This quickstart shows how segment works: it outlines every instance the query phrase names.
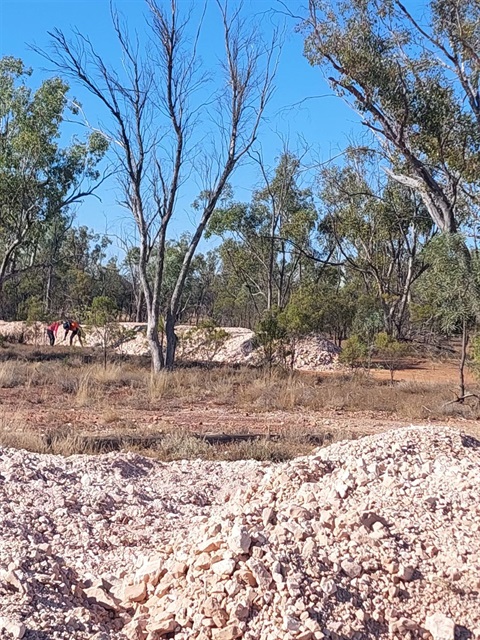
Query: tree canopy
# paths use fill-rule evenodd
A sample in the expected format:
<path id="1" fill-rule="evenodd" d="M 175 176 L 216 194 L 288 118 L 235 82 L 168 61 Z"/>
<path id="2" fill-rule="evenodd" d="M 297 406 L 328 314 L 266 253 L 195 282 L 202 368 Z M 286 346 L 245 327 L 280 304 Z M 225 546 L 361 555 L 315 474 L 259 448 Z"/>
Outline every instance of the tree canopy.
<path id="1" fill-rule="evenodd" d="M 430 0 L 422 14 L 399 0 L 310 0 L 298 30 L 303 34 L 306 60 L 322 74 L 336 96 L 354 110 L 367 133 L 330 161 L 317 162 L 305 142 L 300 153 L 285 143 L 274 162 L 264 160 L 261 130 L 273 89 L 279 40 L 263 41 L 240 10 L 220 1 L 215 4 L 224 39 L 221 77 L 215 95 L 204 99 L 210 77 L 199 56 L 196 39 L 202 28 L 181 5 L 150 2 L 148 20 L 152 36 L 148 42 L 132 35 L 112 6 L 112 29 L 122 53 L 122 68 L 98 55 L 97 44 L 79 32 L 52 31 L 50 52 L 36 50 L 56 65 L 57 74 L 34 87 L 34 75 L 21 61 L 8 56 L 0 60 L 0 307 L 3 318 L 51 317 L 74 313 L 81 319 L 93 316 L 92 304 L 107 297 L 111 317 L 145 322 L 155 371 L 175 364 L 175 325 L 180 322 L 262 327 L 263 336 L 294 340 L 309 332 L 325 333 L 339 343 L 348 338 L 352 361 L 364 349 L 429 335 L 462 334 L 464 346 L 477 327 L 480 293 L 478 282 L 478 222 L 480 165 L 480 6 L 476 0 Z M 136 231 L 124 239 L 122 257 L 114 255 L 112 240 L 75 223 L 75 204 L 94 194 L 107 175 L 102 159 L 115 166 L 117 197 L 130 216 Z M 90 92 L 105 115 L 85 137 L 74 136 L 69 118 L 78 115 L 79 102 L 70 98 L 69 82 Z M 188 180 L 199 187 L 191 210 L 195 223 L 189 233 L 172 233 L 171 221 L 185 217 L 182 189 Z M 247 160 L 255 167 L 256 178 L 243 186 L 252 195 L 240 199 L 233 185 L 234 170 Z M 208 130 L 200 144 L 194 130 L 202 118 Z M 214 239 L 214 249 L 200 252 L 202 238 Z"/>
<path id="2" fill-rule="evenodd" d="M 100 178 L 98 165 L 107 148 L 106 138 L 94 132 L 84 140 L 74 139 L 70 146 L 62 147 L 59 142 L 62 127 L 69 104 L 67 95 L 68 85 L 58 77 L 46 79 L 35 92 L 26 84 L 32 72 L 23 65 L 22 61 L 9 57 L 0 59 L 0 291 L 6 281 L 25 271 L 39 266 L 36 255 L 45 230 L 64 224 L 73 205 L 93 192 Z"/>

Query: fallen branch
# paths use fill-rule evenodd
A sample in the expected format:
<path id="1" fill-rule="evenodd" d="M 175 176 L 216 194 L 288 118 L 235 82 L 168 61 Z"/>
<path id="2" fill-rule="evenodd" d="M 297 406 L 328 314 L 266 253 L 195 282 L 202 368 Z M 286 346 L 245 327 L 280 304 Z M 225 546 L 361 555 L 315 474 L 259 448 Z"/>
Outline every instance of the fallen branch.
<path id="1" fill-rule="evenodd" d="M 129 434 L 116 434 L 97 436 L 84 435 L 78 437 L 86 452 L 104 453 L 114 451 L 119 451 L 127 447 L 132 446 L 148 449 L 158 447 L 165 438 L 168 432 L 162 432 L 144 436 Z M 265 440 L 278 442 L 284 439 L 283 435 L 272 433 L 267 435 L 255 433 L 237 434 L 213 433 L 199 433 L 191 432 L 187 436 L 206 442 L 213 446 L 232 444 L 238 442 Z M 320 434 L 304 434 L 299 440 L 312 445 L 319 446 L 331 443 L 333 439 L 333 433 L 328 432 Z M 46 438 L 47 445 L 51 447 L 55 434 L 49 434 Z"/>
<path id="2" fill-rule="evenodd" d="M 467 393 L 462 396 L 458 397 L 455 399 L 447 402 L 442 405 L 442 407 L 448 406 L 448 405 L 456 403 L 463 403 L 464 400 L 470 397 L 474 397 L 478 399 L 480 399 L 480 398 L 477 394 L 471 393 Z"/>

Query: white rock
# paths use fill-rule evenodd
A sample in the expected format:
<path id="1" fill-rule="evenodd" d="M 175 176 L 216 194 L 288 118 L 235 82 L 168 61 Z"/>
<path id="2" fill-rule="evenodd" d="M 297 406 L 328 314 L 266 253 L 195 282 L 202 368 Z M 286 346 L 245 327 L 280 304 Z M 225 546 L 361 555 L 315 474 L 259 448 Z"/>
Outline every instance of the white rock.
<path id="1" fill-rule="evenodd" d="M 24 624 L 20 622 L 16 622 L 2 617 L 0 619 L 0 629 L 2 629 L 10 635 L 15 640 L 23 638 L 26 632 L 26 628 Z"/>
<path id="2" fill-rule="evenodd" d="M 245 528 L 237 525 L 232 528 L 231 534 L 229 540 L 229 547 L 235 552 L 243 554 L 247 554 L 249 552 L 251 544 L 251 537 L 248 532 Z"/>
<path id="3" fill-rule="evenodd" d="M 431 633 L 433 640 L 454 640 L 455 636 L 455 623 L 451 618 L 440 612 L 427 616 L 424 627 Z"/>
<path id="4" fill-rule="evenodd" d="M 320 582 L 320 587 L 321 589 L 327 596 L 332 595 L 337 592 L 337 586 L 333 580 L 328 578 L 322 578 Z"/>
<path id="5" fill-rule="evenodd" d="M 236 563 L 234 559 L 226 559 L 216 562 L 211 565 L 211 568 L 214 573 L 219 576 L 231 576 L 235 569 Z"/>

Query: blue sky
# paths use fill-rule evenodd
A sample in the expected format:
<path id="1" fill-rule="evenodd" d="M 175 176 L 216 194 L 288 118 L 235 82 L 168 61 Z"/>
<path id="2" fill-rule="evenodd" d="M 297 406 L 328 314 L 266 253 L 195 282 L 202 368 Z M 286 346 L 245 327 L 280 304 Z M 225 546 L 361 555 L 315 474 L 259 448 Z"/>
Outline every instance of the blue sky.
<path id="1" fill-rule="evenodd" d="M 273 167 L 286 139 L 293 150 L 300 147 L 302 139 L 313 148 L 309 160 L 325 161 L 341 152 L 353 136 L 362 133 L 357 116 L 337 98 L 332 96 L 318 69 L 311 68 L 302 53 L 303 45 L 302 35 L 294 32 L 295 21 L 285 23 L 285 42 L 281 55 L 276 81 L 276 90 L 259 137 L 263 156 L 268 165 Z M 48 31 L 56 27 L 67 33 L 74 27 L 89 37 L 104 59 L 114 64 L 118 62 L 115 38 L 112 32 L 108 0 L 0 0 L 0 56 L 12 55 L 23 59 L 34 71 L 31 85 L 36 86 L 48 74 L 41 70 L 47 63 L 29 48 L 29 43 L 47 48 L 49 41 Z M 113 179 L 101 189 L 101 202 L 93 198 L 88 199 L 77 209 L 77 223 L 86 225 L 100 232 L 118 232 L 125 224 L 125 211 L 116 203 L 118 188 Z M 206 64 L 216 63 L 216 53 L 221 45 L 215 36 L 218 32 L 218 15 L 213 0 L 208 0 L 201 54 Z M 271 30 L 273 21 L 282 22 L 281 16 L 272 17 L 271 9 L 282 9 L 277 0 L 247 0 L 244 7 L 250 19 L 257 22 L 267 35 Z M 123 15 L 130 29 L 136 29 L 140 35 L 145 33 L 145 0 L 116 0 L 115 5 Z M 194 215 L 189 206 L 197 194 L 196 185 L 188 185 L 181 199 L 179 215 L 172 225 L 170 237 L 178 237 L 183 230 L 191 231 Z M 258 186 L 258 167 L 246 166 L 237 171 L 232 181 L 236 198 L 240 200 L 248 200 L 252 190 Z M 71 93 L 81 101 L 90 122 L 94 122 L 99 115 L 99 108 L 94 99 L 73 84 Z M 301 0 L 287 0 L 288 6 L 293 13 L 304 14 Z M 200 6 L 196 0 L 195 11 Z"/>

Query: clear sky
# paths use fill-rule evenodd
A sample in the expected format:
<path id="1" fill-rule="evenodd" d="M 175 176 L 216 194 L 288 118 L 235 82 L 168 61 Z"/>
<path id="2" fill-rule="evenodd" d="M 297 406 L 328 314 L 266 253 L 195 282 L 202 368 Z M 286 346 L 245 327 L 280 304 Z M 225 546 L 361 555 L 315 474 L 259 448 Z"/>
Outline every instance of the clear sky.
<path id="1" fill-rule="evenodd" d="M 300 138 L 313 147 L 310 160 L 325 161 L 341 152 L 353 135 L 358 135 L 361 131 L 356 115 L 337 98 L 332 96 L 318 69 L 311 68 L 302 53 L 303 41 L 302 35 L 294 32 L 295 20 L 285 22 L 285 43 L 281 54 L 276 83 L 276 90 L 259 137 L 265 161 L 273 167 L 286 139 L 293 150 L 301 146 Z M 48 47 L 49 39 L 48 32 L 57 27 L 67 34 L 74 27 L 89 37 L 105 60 L 114 64 L 119 63 L 115 37 L 112 33 L 109 0 L 0 0 L 0 56 L 9 55 L 21 58 L 35 71 L 31 81 L 34 87 L 46 76 L 53 75 L 42 70 L 48 64 L 28 46 L 33 43 L 41 47 Z M 77 209 L 77 224 L 86 224 L 98 231 L 119 231 L 126 212 L 116 203 L 118 188 L 113 178 L 101 191 L 101 202 L 93 198 L 87 200 Z M 218 34 L 218 14 L 213 0 L 207 0 L 207 9 L 201 46 L 201 54 L 206 63 L 215 63 L 221 44 Z M 273 22 L 283 23 L 282 15 L 271 10 L 281 11 L 283 6 L 275 0 L 247 0 L 244 7 L 249 19 L 256 21 L 267 35 L 271 30 Z M 125 18 L 129 27 L 145 34 L 144 16 L 147 9 L 144 0 L 116 0 L 115 5 Z M 236 172 L 232 182 L 237 200 L 248 200 L 253 189 L 258 186 L 258 167 L 248 166 Z M 188 185 L 180 203 L 184 210 L 171 227 L 170 237 L 178 237 L 183 230 L 192 230 L 193 214 L 188 207 L 199 191 L 195 185 Z M 95 122 L 99 108 L 97 102 L 82 90 L 72 85 L 72 93 L 82 102 L 89 121 Z M 286 4 L 293 13 L 305 15 L 302 0 L 286 0 Z M 201 3 L 195 0 L 194 5 L 196 11 Z"/>

